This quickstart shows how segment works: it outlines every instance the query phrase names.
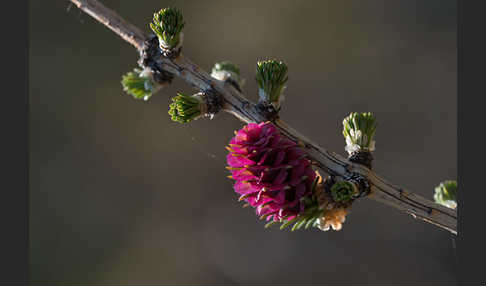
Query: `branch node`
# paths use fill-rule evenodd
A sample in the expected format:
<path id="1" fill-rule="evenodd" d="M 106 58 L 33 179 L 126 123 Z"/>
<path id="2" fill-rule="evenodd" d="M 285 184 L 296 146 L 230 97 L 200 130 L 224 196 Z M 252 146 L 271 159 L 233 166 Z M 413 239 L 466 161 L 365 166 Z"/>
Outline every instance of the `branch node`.
<path id="1" fill-rule="evenodd" d="M 221 96 L 212 89 L 208 89 L 204 91 L 203 92 L 203 97 L 205 101 L 207 108 L 206 114 L 211 118 L 213 118 L 215 114 L 219 112 L 221 110 L 222 106 L 222 101 Z"/>
<path id="2" fill-rule="evenodd" d="M 355 198 L 361 198 L 366 196 L 370 194 L 371 190 L 370 185 L 368 181 L 365 177 L 360 174 L 356 173 L 352 173 L 349 177 L 345 178 L 356 185 L 358 189 L 358 193 L 356 194 Z"/>
<path id="3" fill-rule="evenodd" d="M 370 169 L 372 169 L 372 166 L 373 156 L 371 152 L 362 150 L 360 150 L 351 153 L 348 158 L 349 161 L 363 165 Z"/>
<path id="4" fill-rule="evenodd" d="M 161 51 L 159 48 L 158 39 L 156 35 L 151 35 L 144 43 L 143 48 L 140 53 L 139 65 L 144 68 L 147 67 L 152 70 L 153 74 L 154 81 L 160 84 L 171 83 L 174 77 L 173 74 L 163 69 L 163 63 L 157 61 L 162 55 Z"/>
<path id="5" fill-rule="evenodd" d="M 275 108 L 272 104 L 268 104 L 264 102 L 258 102 L 255 107 L 260 114 L 264 117 L 266 121 L 270 121 L 273 122 L 278 119 L 279 119 L 279 115 L 280 107 L 279 109 L 275 109 Z"/>
<path id="6" fill-rule="evenodd" d="M 240 71 L 239 67 L 235 64 L 229 61 L 216 62 L 212 69 L 211 76 L 212 77 L 218 80 L 225 82 L 225 84 L 229 84 L 233 86 L 237 90 L 242 93 L 242 87 L 246 81 L 240 76 Z"/>

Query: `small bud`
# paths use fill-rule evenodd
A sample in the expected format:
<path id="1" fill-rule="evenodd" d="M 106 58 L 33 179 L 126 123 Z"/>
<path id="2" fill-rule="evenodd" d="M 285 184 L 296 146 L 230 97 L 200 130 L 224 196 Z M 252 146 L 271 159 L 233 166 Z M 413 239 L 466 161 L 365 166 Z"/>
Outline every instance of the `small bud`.
<path id="1" fill-rule="evenodd" d="M 172 98 L 172 103 L 170 104 L 168 113 L 171 115 L 171 119 L 176 122 L 182 123 L 186 123 L 196 119 L 204 115 L 206 110 L 207 109 L 201 94 L 197 94 L 189 96 L 178 92 L 178 95 Z"/>
<path id="2" fill-rule="evenodd" d="M 358 190 L 355 184 L 348 181 L 339 181 L 341 182 L 336 182 L 331 188 L 331 195 L 332 197 L 335 202 L 346 203 L 352 200 L 354 195 L 358 193 Z"/>
<path id="3" fill-rule="evenodd" d="M 434 201 L 437 203 L 453 209 L 457 209 L 457 182 L 453 180 L 450 180 L 442 182 L 441 181 L 440 185 L 435 188 Z"/>
<path id="4" fill-rule="evenodd" d="M 216 79 L 220 80 L 221 81 L 225 81 L 229 79 L 235 82 L 240 87 L 242 87 L 244 83 L 244 79 L 240 79 L 240 70 L 238 66 L 228 61 L 223 61 L 215 64 L 212 70 L 211 76 Z"/>
<path id="5" fill-rule="evenodd" d="M 183 39 L 183 35 L 182 30 L 185 24 L 182 13 L 179 9 L 175 8 L 165 8 L 154 14 L 153 23 L 150 23 L 150 27 L 157 36 L 158 35 L 160 48 L 165 51 L 168 51 L 178 49 L 182 44 Z"/>
<path id="6" fill-rule="evenodd" d="M 343 134 L 346 140 L 346 145 L 345 149 L 350 155 L 358 151 L 366 151 L 371 152 L 375 150 L 375 142 L 373 139 L 376 129 L 376 119 L 370 112 L 366 113 L 357 113 L 353 112 L 347 117 L 343 121 Z"/>
<path id="7" fill-rule="evenodd" d="M 278 109 L 283 98 L 281 94 L 285 87 L 285 83 L 287 82 L 288 78 L 287 73 L 288 69 L 285 63 L 280 61 L 272 60 L 267 60 L 263 61 L 257 61 L 256 80 L 258 84 L 259 88 L 259 92 L 260 102 L 271 104 L 277 109 Z"/>
<path id="8" fill-rule="evenodd" d="M 123 90 L 128 94 L 132 96 L 136 99 L 148 100 L 152 95 L 156 91 L 162 86 L 155 82 L 154 82 L 151 70 L 148 67 L 142 70 L 135 68 L 133 72 L 130 72 L 122 76 L 122 82 Z"/>

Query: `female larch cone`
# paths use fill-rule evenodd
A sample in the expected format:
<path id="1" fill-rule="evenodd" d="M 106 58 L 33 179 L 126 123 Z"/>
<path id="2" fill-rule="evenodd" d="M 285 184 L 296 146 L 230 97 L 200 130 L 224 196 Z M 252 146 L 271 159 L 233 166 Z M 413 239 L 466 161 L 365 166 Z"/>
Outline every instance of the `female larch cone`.
<path id="1" fill-rule="evenodd" d="M 306 158 L 306 154 L 296 143 L 281 135 L 276 127 L 271 122 L 264 122 L 259 124 L 251 123 L 235 133 L 237 135 L 232 138 L 228 147 L 229 153 L 227 157 L 228 168 L 231 173 L 231 178 L 235 179 L 234 189 L 240 196 L 240 200 L 244 200 L 256 210 L 257 215 L 270 220 L 283 222 L 291 220 L 304 212 L 306 206 L 303 198 L 312 195 L 312 188 L 316 175 L 311 166 L 311 162 Z"/>

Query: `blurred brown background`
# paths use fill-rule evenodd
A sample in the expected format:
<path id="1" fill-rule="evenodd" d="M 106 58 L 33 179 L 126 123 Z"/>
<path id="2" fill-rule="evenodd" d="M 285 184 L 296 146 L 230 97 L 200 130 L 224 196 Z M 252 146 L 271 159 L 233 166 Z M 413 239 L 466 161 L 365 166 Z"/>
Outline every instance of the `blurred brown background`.
<path id="1" fill-rule="evenodd" d="M 456 285 L 456 262 L 450 234 L 370 200 L 357 201 L 341 232 L 300 231 L 294 232 L 265 229 L 252 210 L 241 208 L 225 169 L 225 145 L 242 123 L 228 114 L 220 114 L 213 120 L 199 120 L 185 126 L 170 121 L 167 111 L 169 100 L 178 91 L 190 93 L 192 89 L 179 79 L 146 102 L 139 102 L 124 94 L 120 85 L 121 75 L 135 67 L 138 58 L 135 50 L 106 28 L 65 1 L 30 1 L 30 201 L 31 284 L 55 286 L 194 285 L 375 285 Z M 275 58 L 284 60 L 289 65 L 289 80 L 282 117 L 294 127 L 327 149 L 344 154 L 344 140 L 341 134 L 342 120 L 350 111 L 372 111 L 379 120 L 374 168 L 382 176 L 432 200 L 434 187 L 442 180 L 456 178 L 456 87 L 457 51 L 456 0 L 297 1 L 105 1 L 105 4 L 133 23 L 147 31 L 154 11 L 172 5 L 182 8 L 186 20 L 184 53 L 208 71 L 216 61 L 229 59 L 239 65 L 247 83 L 244 88 L 250 98 L 256 101 L 255 64 L 258 59 Z"/>

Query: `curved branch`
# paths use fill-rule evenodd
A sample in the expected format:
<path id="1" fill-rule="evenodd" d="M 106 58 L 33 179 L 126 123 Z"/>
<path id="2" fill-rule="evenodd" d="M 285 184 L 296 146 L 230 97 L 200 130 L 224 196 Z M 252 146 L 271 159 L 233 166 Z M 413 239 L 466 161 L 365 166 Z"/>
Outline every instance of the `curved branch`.
<path id="1" fill-rule="evenodd" d="M 398 186 L 392 184 L 379 176 L 371 170 L 362 165 L 351 162 L 345 158 L 333 152 L 328 151 L 305 137 L 278 118 L 274 123 L 284 135 L 297 142 L 301 143 L 306 150 L 309 157 L 321 171 L 337 176 L 348 177 L 354 173 L 358 173 L 367 179 L 371 188 L 371 192 L 367 197 L 393 207 L 411 215 L 416 218 L 435 225 L 457 235 L 457 211 L 435 203 Z M 158 68 L 178 76 L 196 88 L 202 90 L 212 90 L 222 97 L 224 110 L 232 114 L 244 122 L 260 122 L 266 120 L 254 103 L 247 100 L 233 85 L 214 79 L 205 71 L 181 54 L 177 58 L 173 59 L 162 57 L 156 60 Z M 139 29 L 125 21 L 113 11 L 104 6 L 96 0 L 70 0 L 81 9 L 108 27 L 142 52 L 145 46 L 144 41 L 148 38 Z"/>
<path id="2" fill-rule="evenodd" d="M 69 0 L 73 3 L 80 9 L 113 31 L 123 39 L 132 45 L 139 50 L 143 49 L 143 44 L 147 36 L 137 27 L 126 21 L 114 11 L 108 8 L 97 1 L 83 0 Z"/>

